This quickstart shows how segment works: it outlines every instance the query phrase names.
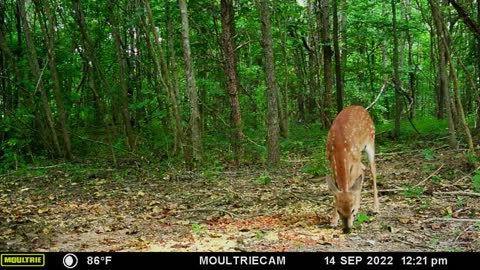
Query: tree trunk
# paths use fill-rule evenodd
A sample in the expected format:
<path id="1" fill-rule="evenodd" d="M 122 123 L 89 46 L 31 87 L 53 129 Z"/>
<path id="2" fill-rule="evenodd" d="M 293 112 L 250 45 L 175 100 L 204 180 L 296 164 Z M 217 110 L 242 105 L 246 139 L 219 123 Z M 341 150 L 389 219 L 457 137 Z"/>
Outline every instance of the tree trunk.
<path id="1" fill-rule="evenodd" d="M 281 97 L 279 96 L 277 103 L 279 107 L 279 116 L 280 134 L 282 138 L 288 138 L 289 133 L 288 126 L 288 114 L 289 116 L 288 107 L 288 94 L 287 94 L 289 87 L 289 67 L 287 55 L 286 41 L 286 37 L 287 33 L 283 31 L 279 31 L 280 39 L 280 46 L 282 55 L 284 72 L 284 80 L 283 86 L 280 91 Z M 273 0 L 273 7 L 274 15 L 278 24 L 278 28 L 282 30 L 282 26 L 280 19 L 276 11 L 277 11 L 276 0 Z M 287 29 L 285 27 L 283 29 Z"/>
<path id="2" fill-rule="evenodd" d="M 323 108 L 324 114 L 323 124 L 326 128 L 330 125 L 331 117 L 330 112 L 332 108 L 331 104 L 332 82 L 332 70 L 331 65 L 332 51 L 330 43 L 330 38 L 329 11 L 328 0 L 319 0 L 320 4 L 321 20 L 322 27 L 321 28 L 321 39 L 323 51 L 324 77 L 324 88 L 325 86 Z"/>
<path id="3" fill-rule="evenodd" d="M 175 150 L 180 148 L 180 151 L 184 150 L 183 141 L 183 127 L 180 120 L 180 116 L 176 96 L 172 89 L 171 84 L 169 79 L 168 68 L 166 61 L 163 55 L 163 51 L 161 45 L 161 40 L 156 30 L 155 25 L 152 14 L 149 4 L 147 0 L 143 0 L 144 5 L 148 19 L 150 22 L 150 30 L 154 36 L 154 40 L 156 47 L 157 53 L 159 57 L 160 63 L 159 62 L 161 73 L 162 75 L 160 79 L 167 91 L 167 93 L 172 103 L 172 110 L 174 118 L 175 128 Z"/>
<path id="4" fill-rule="evenodd" d="M 311 0 L 306 3 L 308 3 L 307 12 L 307 18 L 308 32 L 307 37 L 302 38 L 303 43 L 308 55 L 308 65 L 305 65 L 306 69 L 305 70 L 306 77 L 308 81 L 307 85 L 308 89 L 306 101 L 307 116 L 315 115 L 314 118 L 315 120 L 319 118 L 315 114 L 317 110 L 316 109 L 321 101 L 322 99 L 318 100 L 321 94 L 319 80 L 318 82 L 317 77 L 320 72 L 320 67 L 317 63 L 321 62 L 317 60 L 319 57 L 317 53 L 318 34 L 316 30 L 314 18 L 315 2 Z M 319 114 L 323 115 L 322 110 Z M 301 53 L 301 59 L 304 59 Z M 307 120 L 310 121 L 310 116 Z"/>
<path id="5" fill-rule="evenodd" d="M 185 0 L 178 0 L 180 10 L 182 30 L 181 32 L 183 49 L 184 53 L 185 71 L 186 83 L 189 95 L 190 118 L 189 127 L 190 125 L 191 147 L 193 161 L 200 161 L 202 152 L 200 128 L 200 117 L 198 97 L 196 83 L 194 75 L 189 36 L 189 26 L 187 8 Z"/>
<path id="6" fill-rule="evenodd" d="M 262 45 L 265 63 L 264 65 L 267 93 L 267 161 L 269 166 L 274 167 L 278 167 L 280 160 L 279 137 L 279 126 L 277 97 L 278 93 L 278 87 L 275 75 L 275 70 L 272 43 L 272 39 L 270 31 L 270 17 L 269 13 L 268 0 L 260 0 L 260 18 L 262 37 Z"/>
<path id="7" fill-rule="evenodd" d="M 398 140 L 400 133 L 400 124 L 402 108 L 401 96 L 400 95 L 401 87 L 401 83 L 399 73 L 399 55 L 398 40 L 396 28 L 396 7 L 395 0 L 391 0 L 392 16 L 392 23 L 393 45 L 393 63 L 392 63 L 394 71 L 395 97 L 395 118 L 394 137 Z"/>
<path id="8" fill-rule="evenodd" d="M 446 111 L 448 124 L 449 138 L 449 143 L 451 148 L 457 148 L 457 142 L 454 122 L 452 114 L 450 96 L 450 92 L 448 88 L 448 80 L 446 68 L 446 61 L 445 57 L 446 53 L 446 43 L 443 42 L 444 32 L 443 25 L 439 8 L 433 0 L 428 0 L 437 32 L 438 44 L 438 63 L 440 82 L 440 87 L 443 94 L 444 100 L 444 104 Z"/>
<path id="9" fill-rule="evenodd" d="M 440 86 L 440 76 L 439 69 L 437 69 L 435 59 L 439 60 L 438 59 L 438 55 L 435 54 L 435 43 L 436 45 L 434 25 L 429 32 L 430 42 L 430 48 L 429 52 L 430 56 L 430 73 L 435 76 L 432 77 L 434 93 L 436 104 L 435 102 L 436 110 L 436 115 L 437 119 L 444 119 L 444 94 L 442 89 Z"/>
<path id="10" fill-rule="evenodd" d="M 412 104 L 409 111 L 409 115 L 412 120 L 415 116 L 416 105 L 417 101 L 415 85 L 416 85 L 415 67 L 413 61 L 413 44 L 411 39 L 411 35 L 409 30 L 410 28 L 409 21 L 410 23 L 410 15 L 411 9 L 409 0 L 405 0 L 406 11 L 405 12 L 405 21 L 407 26 L 405 31 L 407 43 L 408 51 L 408 57 L 407 61 L 408 65 L 408 70 L 409 86 L 408 88 L 410 97 L 412 98 Z"/>
<path id="11" fill-rule="evenodd" d="M 340 0 L 340 11 L 341 9 L 340 18 L 340 38 L 342 46 L 341 54 L 341 58 L 342 70 L 346 71 L 347 65 L 347 27 L 346 22 L 347 18 L 346 11 L 346 0 Z M 342 76 L 342 84 L 344 78 Z"/>
<path id="12" fill-rule="evenodd" d="M 460 18 L 465 24 L 470 31 L 475 37 L 478 40 L 480 40 L 480 28 L 470 17 L 461 5 L 459 4 L 454 0 L 449 0 L 450 4 L 454 7 L 458 14 Z"/>
<path id="13" fill-rule="evenodd" d="M 476 61 L 477 65 L 476 69 L 477 69 L 476 75 L 476 79 L 475 81 L 477 82 L 476 87 L 477 85 L 476 89 L 473 89 L 473 91 L 477 91 L 477 89 L 480 89 L 480 39 L 476 39 L 476 54 L 477 58 Z M 477 8 L 477 24 L 480 24 L 480 1 L 477 1 L 476 10 Z M 478 109 L 477 112 L 476 119 L 476 123 L 479 123 L 480 121 L 480 109 Z"/>
<path id="14" fill-rule="evenodd" d="M 339 46 L 339 31 L 338 26 L 339 18 L 338 20 L 337 0 L 332 0 L 333 10 L 333 40 L 334 52 L 335 70 L 336 88 L 337 114 L 343 109 L 343 78 L 340 59 L 341 59 L 340 51 Z"/>
<path id="15" fill-rule="evenodd" d="M 24 32 L 25 38 L 25 43 L 27 50 L 29 59 L 28 63 L 30 67 L 32 75 L 38 90 L 40 94 L 42 106 L 46 118 L 47 124 L 53 145 L 55 150 L 55 154 L 60 157 L 65 156 L 60 146 L 57 135 L 49 103 L 48 97 L 43 85 L 42 78 L 42 72 L 38 64 L 38 60 L 34 43 L 30 30 L 25 10 L 25 0 L 18 0 L 18 6 Z"/>
<path id="16" fill-rule="evenodd" d="M 61 90 L 59 78 L 57 70 L 56 58 L 54 44 L 55 44 L 54 35 L 55 32 L 54 27 L 54 22 L 48 1 L 42 1 L 43 3 L 37 0 L 35 0 L 34 3 L 38 14 L 40 18 L 42 17 L 41 10 L 42 6 L 43 6 L 48 23 L 44 23 L 40 24 L 45 27 L 41 27 L 43 32 L 45 45 L 47 49 L 48 60 L 55 99 L 57 107 L 58 119 L 63 138 L 63 143 L 65 147 L 65 157 L 68 159 L 72 159 L 72 152 L 70 140 L 70 136 L 66 124 L 66 118 L 65 111 L 63 105 L 63 101 L 61 95 Z"/>
<path id="17" fill-rule="evenodd" d="M 105 105 L 101 98 L 101 92 L 99 89 L 103 88 L 112 96 L 110 92 L 110 86 L 106 82 L 98 61 L 92 46 L 87 32 L 88 30 L 85 21 L 84 13 L 79 0 L 72 0 L 72 16 L 78 26 L 80 34 L 80 40 L 83 53 L 80 54 L 83 60 L 84 69 L 87 77 L 88 77 L 88 84 L 91 91 L 92 89 L 94 106 L 96 110 L 96 119 L 99 121 L 104 121 Z M 116 105 L 112 103 L 113 110 L 116 111 Z M 112 127 L 112 137 L 114 134 L 114 130 Z"/>
<path id="18" fill-rule="evenodd" d="M 230 106 L 230 118 L 231 138 L 231 142 L 234 153 L 235 164 L 239 165 L 243 152 L 243 140 L 244 136 L 242 130 L 242 125 L 239 100 L 238 99 L 238 90 L 237 88 L 238 84 L 236 71 L 235 54 L 235 48 L 232 30 L 235 22 L 234 20 L 233 1 L 231 0 L 221 0 L 220 4 L 221 10 L 222 33 L 223 49 L 223 64 L 226 81 L 226 88 Z"/>
<path id="19" fill-rule="evenodd" d="M 164 3 L 165 7 L 166 19 L 166 33 L 167 37 L 168 55 L 169 60 L 168 61 L 168 67 L 171 72 L 172 76 L 172 88 L 175 98 L 178 103 L 179 95 L 179 82 L 177 72 L 177 68 L 176 59 L 174 51 L 174 35 L 172 27 L 170 11 L 170 7 L 169 0 L 165 0 Z"/>
<path id="20" fill-rule="evenodd" d="M 443 23 L 443 19 L 441 13 L 438 13 L 439 19 L 442 24 L 443 31 L 443 35 L 440 36 L 441 40 L 438 41 L 443 43 L 445 50 L 445 57 L 449 64 L 450 75 L 453 83 L 454 96 L 456 109 L 458 120 L 464 131 L 469 151 L 474 154 L 474 148 L 471 133 L 466 120 L 464 110 L 461 99 L 460 94 L 458 87 L 458 82 L 455 68 L 454 67 L 454 63 L 451 56 L 451 52 L 449 48 L 449 40 L 451 40 L 450 35 L 448 31 Z"/>
<path id="21" fill-rule="evenodd" d="M 294 71 L 297 78 L 296 96 L 297 100 L 297 120 L 300 124 L 305 122 L 305 109 L 304 94 L 307 88 L 305 84 L 305 77 L 303 73 L 303 68 L 301 59 L 298 51 L 302 49 L 300 48 L 296 49 L 294 49 L 293 54 L 295 64 L 294 67 Z"/>
<path id="22" fill-rule="evenodd" d="M 120 88 L 121 94 L 121 111 L 128 143 L 129 148 L 132 152 L 136 152 L 135 139 L 135 135 L 134 135 L 131 123 L 131 118 L 128 106 L 129 103 L 128 98 L 128 90 L 125 71 L 126 67 L 124 52 L 121 42 L 119 28 L 114 12 L 114 4 L 113 0 L 107 0 L 107 8 L 109 12 L 109 20 L 112 26 L 112 33 L 118 66 Z"/>

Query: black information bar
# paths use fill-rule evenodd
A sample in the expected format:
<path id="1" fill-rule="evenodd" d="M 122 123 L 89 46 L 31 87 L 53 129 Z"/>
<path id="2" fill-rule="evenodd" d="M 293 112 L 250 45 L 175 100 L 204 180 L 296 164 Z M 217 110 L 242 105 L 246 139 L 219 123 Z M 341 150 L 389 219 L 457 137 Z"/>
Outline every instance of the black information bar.
<path id="1" fill-rule="evenodd" d="M 274 252 L 231 253 L 225 252 L 200 252 L 196 253 L 186 252 L 117 252 L 113 253 L 97 252 L 19 253 L 13 252 L 9 253 L 1 252 L 0 269 L 133 269 L 264 269 L 413 269 L 456 269 L 462 266 L 476 266 L 480 260 L 480 252 L 383 252 L 379 253 L 367 252 L 327 252 L 323 253 L 291 252 L 280 253 Z"/>

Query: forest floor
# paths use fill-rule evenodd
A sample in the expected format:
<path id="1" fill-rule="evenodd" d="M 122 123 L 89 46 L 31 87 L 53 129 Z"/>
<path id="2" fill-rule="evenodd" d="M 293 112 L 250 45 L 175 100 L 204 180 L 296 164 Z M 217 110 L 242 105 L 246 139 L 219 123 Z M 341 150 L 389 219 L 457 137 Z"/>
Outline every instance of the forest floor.
<path id="1" fill-rule="evenodd" d="M 305 173 L 303 168 L 311 162 L 312 156 L 291 156 L 284 159 L 279 169 L 272 171 L 254 167 L 230 168 L 200 173 L 180 171 L 161 172 L 151 166 L 140 168 L 131 163 L 115 169 L 86 162 L 76 164 L 66 163 L 41 167 L 32 167 L 0 176 L 0 250 L 5 251 L 249 251 L 480 251 L 480 209 L 479 194 L 472 191 L 473 168 L 467 166 L 463 151 L 449 149 L 445 146 L 420 142 L 407 146 L 401 144 L 376 155 L 380 206 L 380 214 L 371 215 L 372 201 L 370 171 L 364 185 L 360 211 L 361 216 L 351 234 L 343 234 L 340 228 L 332 229 L 329 224 L 333 196 L 328 193 L 324 177 Z"/>

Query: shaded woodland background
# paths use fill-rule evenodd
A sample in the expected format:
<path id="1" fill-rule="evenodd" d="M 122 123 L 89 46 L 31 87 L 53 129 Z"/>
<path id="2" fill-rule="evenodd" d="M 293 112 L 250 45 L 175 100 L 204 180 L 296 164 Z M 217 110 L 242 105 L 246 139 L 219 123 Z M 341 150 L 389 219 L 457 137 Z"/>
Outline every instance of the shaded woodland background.
<path id="1" fill-rule="evenodd" d="M 369 105 L 379 94 L 378 102 L 369 110 L 377 124 L 394 123 L 388 129 L 393 139 L 402 137 L 401 121 L 420 119 L 447 124 L 449 143 L 454 149 L 460 142 L 475 156 L 471 129 L 477 127 L 480 99 L 478 93 L 480 70 L 480 4 L 472 1 L 411 1 L 253 1 L 190 1 L 187 6 L 185 1 L 47 1 L 4 1 L 0 2 L 0 101 L 1 119 L 0 138 L 1 170 L 7 171 L 47 159 L 105 159 L 115 166 L 123 157 L 140 161 L 167 161 L 190 169 L 219 159 L 229 164 L 267 163 L 275 167 L 285 155 L 282 142 L 288 141 L 290 130 L 307 126 L 326 130 L 336 113 L 347 104 Z"/>
<path id="2" fill-rule="evenodd" d="M 480 2 L 464 0 L 317 0 L 191 1 L 181 0 L 71 1 L 63 0 L 0 0 L 0 250 L 23 251 L 480 251 L 480 169 L 478 160 L 480 61 Z M 338 111 L 351 104 L 367 106 L 376 126 L 376 152 L 380 213 L 372 216 L 369 171 L 360 210 L 352 235 L 346 235 L 329 226 L 332 198 L 322 177 L 329 173 L 324 151 L 327 129 Z"/>

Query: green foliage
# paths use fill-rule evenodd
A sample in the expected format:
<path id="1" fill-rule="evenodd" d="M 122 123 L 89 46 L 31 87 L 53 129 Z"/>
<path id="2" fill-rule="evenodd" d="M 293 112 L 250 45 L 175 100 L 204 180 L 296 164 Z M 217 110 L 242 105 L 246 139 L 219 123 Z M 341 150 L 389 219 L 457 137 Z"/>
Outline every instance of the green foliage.
<path id="1" fill-rule="evenodd" d="M 437 183 L 441 183 L 442 179 L 442 178 L 436 175 L 432 176 L 432 182 Z"/>
<path id="2" fill-rule="evenodd" d="M 141 1 L 117 1 L 112 14 L 118 21 L 123 51 L 130 51 L 132 46 L 139 51 L 138 55 L 125 54 L 126 71 L 121 75 L 111 36 L 112 26 L 109 17 L 110 10 L 103 1 L 81 1 L 80 6 L 85 17 L 85 31 L 94 49 L 95 64 L 90 60 L 81 40 L 81 30 L 74 15 L 72 2 L 49 1 L 56 24 L 54 33 L 56 61 L 62 91 L 60 100 L 66 112 L 66 123 L 75 158 L 116 160 L 131 157 L 126 143 L 119 78 L 125 76 L 129 94 L 125 100 L 134 130 L 137 154 L 146 160 L 180 167 L 184 165 L 185 153 L 175 148 L 173 104 L 165 88 L 163 75 L 157 74 L 159 52 L 148 52 L 153 38 L 148 26 L 144 26 L 145 9 Z M 336 113 L 335 102 L 329 108 L 323 107 L 325 98 L 321 47 L 317 39 L 319 23 L 315 14 L 291 1 L 273 1 L 271 5 L 271 26 L 276 77 L 280 91 L 285 91 L 290 124 L 290 137 L 280 141 L 282 156 L 293 159 L 307 156 L 312 157 L 301 170 L 313 176 L 325 175 L 329 172 L 324 147 L 327 127 L 319 126 L 320 110 Z M 52 90 L 52 73 L 44 61 L 49 58 L 44 43 L 45 35 L 39 26 L 48 23 L 43 11 L 45 5 L 35 6 L 35 1 L 26 5 L 27 18 L 32 25 L 31 33 L 38 59 L 32 59 L 25 49 L 25 40 L 17 40 L 26 33 L 17 33 L 15 16 L 5 16 L 5 26 L 4 41 L 15 57 L 11 60 L 6 56 L 0 74 L 6 74 L 2 86 L 0 129 L 0 171 L 18 169 L 40 157 L 63 158 L 55 153 L 37 83 L 31 76 L 31 61 L 42 63 L 42 78 L 57 135 L 61 141 L 58 105 Z M 222 48 L 218 1 L 202 1 L 189 2 L 189 16 L 191 20 L 190 42 L 201 111 L 204 163 L 196 168 L 204 170 L 206 179 L 216 179 L 216 171 L 233 163 L 229 116 L 229 103 L 222 66 Z M 390 5 L 385 1 L 362 0 L 339 4 L 339 14 L 344 14 L 347 43 L 340 42 L 348 52 L 341 65 L 344 77 L 344 104 L 369 104 L 377 94 L 386 76 L 392 72 L 392 42 Z M 259 16 L 255 1 L 238 1 L 234 4 L 239 101 L 242 117 L 242 128 L 245 135 L 243 165 L 263 165 L 266 157 L 264 117 L 267 105 Z M 401 140 L 416 137 L 432 138 L 446 133 L 446 121 L 434 117 L 437 101 L 433 83 L 437 72 L 430 56 L 437 48 L 431 48 L 430 30 L 424 20 L 430 18 L 427 4 L 421 1 L 398 6 L 397 25 L 401 42 L 406 42 L 407 29 L 412 44 L 414 63 L 408 65 L 408 48 L 402 51 L 401 59 L 405 59 L 400 71 L 406 91 L 411 71 L 415 76 L 416 117 L 412 120 L 421 133 L 417 135 L 405 117 L 401 124 Z M 175 85 L 174 77 L 179 78 L 177 98 L 184 146 L 188 147 L 190 110 L 183 66 L 178 5 L 173 1 L 155 1 L 151 4 L 153 19 L 164 42 L 164 56 L 168 61 L 168 84 Z M 376 124 L 377 134 L 393 130 L 394 94 L 391 82 L 370 112 Z M 456 24 L 451 28 L 452 46 L 469 71 L 474 74 L 478 61 L 471 40 L 472 36 L 464 31 L 462 24 Z M 460 69 L 458 75 L 469 123 L 475 118 L 465 71 Z M 169 3 L 169 15 L 172 23 L 171 40 L 167 37 L 165 3 Z M 298 125 L 300 96 L 302 97 L 306 121 Z M 2 14 L 16 14 L 16 5 L 6 5 Z M 422 154 L 425 160 L 434 160 L 436 153 L 425 150 Z M 476 156 L 465 154 L 469 164 L 478 164 Z M 315 51 L 307 51 L 301 37 L 306 37 L 305 41 Z M 177 68 L 172 67 L 171 60 L 176 60 Z M 295 70 L 299 71 L 305 77 L 300 79 Z M 334 101 L 335 86 L 330 97 Z M 139 38 L 133 39 L 133 29 Z"/>
<path id="3" fill-rule="evenodd" d="M 430 208 L 431 204 L 431 199 L 424 199 L 423 201 L 422 199 L 420 206 L 418 206 L 418 210 L 426 210 Z"/>
<path id="4" fill-rule="evenodd" d="M 192 231 L 196 234 L 199 234 L 200 235 L 205 233 L 206 231 L 206 229 L 205 225 L 201 225 L 197 223 L 194 223 L 190 226 L 192 227 Z"/>
<path id="5" fill-rule="evenodd" d="M 424 189 L 421 187 L 404 186 L 403 196 L 408 197 L 418 198 L 424 193 Z"/>
<path id="6" fill-rule="evenodd" d="M 308 154 L 312 157 L 305 166 L 301 168 L 302 172 L 310 174 L 313 176 L 318 176 L 328 174 L 328 163 L 325 156 L 326 132 L 321 130 L 321 128 L 317 125 L 309 126 L 299 125 L 291 128 L 291 136 L 289 140 L 282 145 L 282 150 L 293 155 L 303 155 Z"/>
<path id="7" fill-rule="evenodd" d="M 368 222 L 370 221 L 370 217 L 365 213 L 364 212 L 360 212 L 357 217 L 357 218 L 354 222 L 354 226 L 357 227 L 362 226 L 360 225 L 366 222 Z"/>
<path id="8" fill-rule="evenodd" d="M 479 193 L 480 193 L 480 172 L 479 170 L 475 170 L 472 179 L 472 185 L 474 192 Z"/>
<path id="9" fill-rule="evenodd" d="M 412 121 L 416 128 L 420 134 L 417 133 L 408 120 L 402 120 L 400 125 L 401 127 L 401 138 L 404 139 L 421 138 L 426 140 L 430 140 L 439 136 L 446 136 L 447 121 L 443 119 L 437 119 L 432 116 L 428 115 L 422 115 L 418 116 Z M 394 121 L 386 121 L 385 123 L 381 123 L 376 125 L 376 132 L 391 132 L 394 128 Z"/>
<path id="10" fill-rule="evenodd" d="M 429 164 L 424 164 L 422 167 L 422 171 L 426 173 L 430 173 L 432 170 L 432 166 Z"/>
<path id="11" fill-rule="evenodd" d="M 270 177 L 269 173 L 265 173 L 261 174 L 261 175 L 254 179 L 254 183 L 260 184 L 267 185 L 271 182 L 271 175 Z"/>
<path id="12" fill-rule="evenodd" d="M 212 169 L 214 170 L 208 169 L 203 170 L 202 174 L 205 180 L 209 182 L 213 182 L 216 181 L 218 176 L 219 170 L 224 169 L 221 167 L 216 168 Z"/>
<path id="13" fill-rule="evenodd" d="M 455 204 L 456 206 L 460 207 L 464 205 L 465 203 L 461 197 L 457 197 Z"/>
<path id="14" fill-rule="evenodd" d="M 310 175 L 315 176 L 323 175 L 327 173 L 327 171 L 324 166 L 321 165 L 317 163 L 318 164 L 308 165 L 307 165 L 301 168 L 301 171 Z"/>
<path id="15" fill-rule="evenodd" d="M 466 152 L 465 151 L 464 156 L 468 164 L 470 164 L 472 166 L 476 166 L 479 162 L 476 154 L 474 153 Z"/>
<path id="16" fill-rule="evenodd" d="M 266 233 L 262 231 L 256 231 L 255 233 L 255 237 L 258 239 L 263 239 L 265 237 Z"/>
<path id="17" fill-rule="evenodd" d="M 430 161 L 430 160 L 434 160 L 435 158 L 435 152 L 433 150 L 429 149 L 425 149 L 421 151 L 421 155 L 422 154 L 424 159 Z"/>

